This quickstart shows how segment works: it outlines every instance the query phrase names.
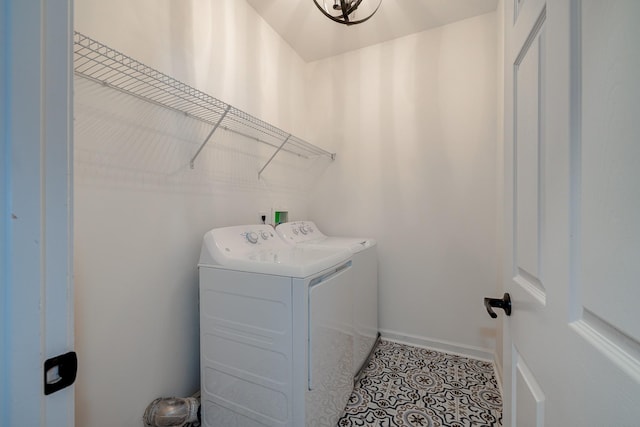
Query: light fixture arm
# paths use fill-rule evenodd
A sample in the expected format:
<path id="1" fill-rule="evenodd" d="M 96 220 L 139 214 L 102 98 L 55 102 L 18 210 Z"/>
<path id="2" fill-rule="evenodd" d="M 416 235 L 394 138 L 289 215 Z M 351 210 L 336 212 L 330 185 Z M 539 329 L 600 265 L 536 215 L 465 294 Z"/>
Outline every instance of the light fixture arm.
<path id="1" fill-rule="evenodd" d="M 327 17 L 335 22 L 350 26 L 364 22 L 371 18 L 376 13 L 380 6 L 382 0 L 378 0 L 378 3 L 374 11 L 368 16 L 359 20 L 353 20 L 349 17 L 359 6 L 363 0 L 355 0 L 350 3 L 347 0 L 336 0 L 336 3 L 334 9 L 338 9 L 336 6 L 339 1 L 339 8 L 342 11 L 341 16 L 334 16 L 327 12 L 318 2 L 318 0 L 313 0 L 318 9 Z"/>

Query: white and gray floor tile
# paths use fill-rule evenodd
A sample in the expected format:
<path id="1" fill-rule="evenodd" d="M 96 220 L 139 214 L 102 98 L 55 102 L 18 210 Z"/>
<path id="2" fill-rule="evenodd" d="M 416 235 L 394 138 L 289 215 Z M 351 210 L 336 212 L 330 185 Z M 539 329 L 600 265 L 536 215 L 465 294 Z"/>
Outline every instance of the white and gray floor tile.
<path id="1" fill-rule="evenodd" d="M 493 363 L 382 340 L 376 348 L 372 357 L 356 385 L 343 415 L 338 422 L 338 427 L 468 427 L 501 427 L 502 407 L 502 397 L 494 374 Z"/>

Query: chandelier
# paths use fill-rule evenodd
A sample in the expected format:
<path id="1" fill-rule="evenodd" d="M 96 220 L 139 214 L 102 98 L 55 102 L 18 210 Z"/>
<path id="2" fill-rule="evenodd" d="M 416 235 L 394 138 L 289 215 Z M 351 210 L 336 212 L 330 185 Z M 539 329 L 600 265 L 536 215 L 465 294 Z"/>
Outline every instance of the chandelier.
<path id="1" fill-rule="evenodd" d="M 371 18 L 376 12 L 380 6 L 382 0 L 313 0 L 320 11 L 327 17 L 336 22 L 347 25 L 353 25 L 361 23 Z M 360 11 L 364 9 L 365 17 L 356 17 L 356 10 L 361 7 Z M 360 3 L 365 3 L 362 7 Z"/>

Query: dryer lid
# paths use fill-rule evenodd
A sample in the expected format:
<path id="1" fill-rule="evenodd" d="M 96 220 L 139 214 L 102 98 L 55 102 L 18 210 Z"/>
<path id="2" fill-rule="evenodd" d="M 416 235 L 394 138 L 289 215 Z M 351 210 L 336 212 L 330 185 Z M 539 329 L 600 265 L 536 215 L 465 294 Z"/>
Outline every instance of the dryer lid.
<path id="1" fill-rule="evenodd" d="M 325 239 L 327 236 L 320 232 L 315 224 L 311 221 L 295 221 L 278 224 L 276 227 L 276 231 L 283 239 L 285 241 L 290 244 L 294 244 Z"/>
<path id="2" fill-rule="evenodd" d="M 279 224 L 276 228 L 276 232 L 288 243 L 294 245 L 314 246 L 328 248 L 348 248 L 352 253 L 356 253 L 376 245 L 376 240 L 369 238 L 341 237 L 329 237 L 320 232 L 313 221 L 297 221 Z"/>
<path id="3" fill-rule="evenodd" d="M 353 253 L 357 253 L 369 248 L 373 247 L 377 244 L 375 239 L 365 238 L 333 237 L 326 237 L 322 239 L 313 240 L 299 244 L 298 247 L 334 248 L 344 248 L 348 249 Z"/>

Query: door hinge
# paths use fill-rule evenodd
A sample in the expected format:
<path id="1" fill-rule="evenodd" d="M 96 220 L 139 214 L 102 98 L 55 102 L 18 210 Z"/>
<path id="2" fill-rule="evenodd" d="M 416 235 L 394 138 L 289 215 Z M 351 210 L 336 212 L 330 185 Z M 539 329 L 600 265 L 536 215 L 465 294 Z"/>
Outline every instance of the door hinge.
<path id="1" fill-rule="evenodd" d="M 48 359 L 44 363 L 44 394 L 47 395 L 54 393 L 71 385 L 75 382 L 77 371 L 77 355 L 74 351 Z"/>

